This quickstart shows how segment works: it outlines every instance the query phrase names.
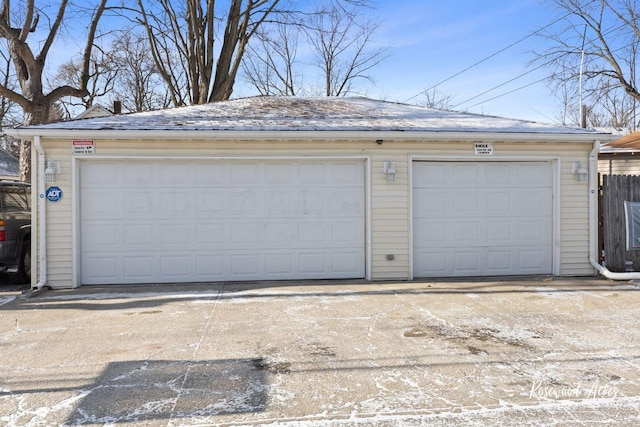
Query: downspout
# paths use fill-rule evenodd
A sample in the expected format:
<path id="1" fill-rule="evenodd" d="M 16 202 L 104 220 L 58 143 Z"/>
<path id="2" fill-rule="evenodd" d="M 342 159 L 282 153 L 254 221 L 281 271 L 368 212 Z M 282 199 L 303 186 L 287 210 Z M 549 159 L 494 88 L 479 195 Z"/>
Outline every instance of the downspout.
<path id="1" fill-rule="evenodd" d="M 619 280 L 623 281 L 636 280 L 640 280 L 640 272 L 612 272 L 598 262 L 597 253 L 598 249 L 598 204 L 598 193 L 597 170 L 598 155 L 600 147 L 600 141 L 594 141 L 594 147 L 589 155 L 589 258 L 590 262 L 600 275 L 612 280 Z"/>
<path id="2" fill-rule="evenodd" d="M 33 288 L 32 286 L 32 291 L 40 290 L 47 286 L 47 281 L 46 230 L 46 207 L 44 195 L 45 193 L 45 152 L 41 144 L 39 135 L 35 135 L 33 141 L 35 147 L 38 154 L 38 170 L 37 174 L 38 186 L 38 207 L 39 211 L 38 220 L 39 264 L 39 280 Z"/>

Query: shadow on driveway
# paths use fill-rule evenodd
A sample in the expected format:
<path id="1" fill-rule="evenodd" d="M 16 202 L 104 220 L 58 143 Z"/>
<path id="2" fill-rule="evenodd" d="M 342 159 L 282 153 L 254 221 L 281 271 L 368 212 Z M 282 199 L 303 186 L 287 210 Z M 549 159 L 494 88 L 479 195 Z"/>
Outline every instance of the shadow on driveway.
<path id="1" fill-rule="evenodd" d="M 281 298 L 303 298 L 330 297 L 409 295 L 439 295 L 536 294 L 561 294 L 587 292 L 640 292 L 640 285 L 632 282 L 618 282 L 594 278 L 508 277 L 504 278 L 474 278 L 470 281 L 447 279 L 438 279 L 434 281 L 388 282 L 371 282 L 363 280 L 333 280 L 242 282 L 193 283 L 85 286 L 74 289 L 52 290 L 32 298 L 21 299 L 5 309 L 25 309 L 31 306 L 38 309 L 115 310 L 159 307 L 174 302 L 190 300 L 253 300 Z"/>
<path id="2" fill-rule="evenodd" d="M 263 412 L 267 404 L 267 373 L 265 361 L 260 359 L 181 361 L 137 361 L 113 362 L 109 364 L 93 386 L 81 391 L 82 399 L 67 421 L 69 425 L 78 425 L 98 423 L 102 424 L 188 418 L 195 416 L 209 416 Z"/>

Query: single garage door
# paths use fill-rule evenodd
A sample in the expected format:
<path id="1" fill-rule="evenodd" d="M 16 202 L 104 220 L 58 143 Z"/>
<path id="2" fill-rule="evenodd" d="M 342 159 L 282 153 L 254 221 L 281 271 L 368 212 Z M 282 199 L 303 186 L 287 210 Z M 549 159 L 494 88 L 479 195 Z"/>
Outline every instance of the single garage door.
<path id="1" fill-rule="evenodd" d="M 552 171 L 550 162 L 441 162 L 422 161 L 413 163 L 413 277 L 442 277 L 549 274 L 552 270 L 552 226 Z"/>
<path id="2" fill-rule="evenodd" d="M 80 163 L 81 279 L 83 284 L 109 284 L 308 279 L 361 278 L 365 277 L 365 166 L 362 160 L 205 160 L 153 160 L 87 160 Z"/>

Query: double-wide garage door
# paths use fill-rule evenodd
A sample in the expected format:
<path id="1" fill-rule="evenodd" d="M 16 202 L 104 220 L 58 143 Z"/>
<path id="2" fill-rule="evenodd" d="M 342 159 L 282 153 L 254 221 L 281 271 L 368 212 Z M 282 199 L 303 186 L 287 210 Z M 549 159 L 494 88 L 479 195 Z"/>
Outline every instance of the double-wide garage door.
<path id="1" fill-rule="evenodd" d="M 552 272 L 552 231 L 553 227 L 552 190 L 552 173 L 551 164 L 547 162 L 438 162 L 426 161 L 413 163 L 413 244 L 414 256 L 413 271 L 414 277 L 439 277 L 548 274 Z"/>
<path id="2" fill-rule="evenodd" d="M 83 161 L 80 166 L 81 279 L 83 284 L 109 284 L 302 279 L 361 278 L 365 277 L 365 168 L 362 160 L 151 160 L 99 160 Z"/>

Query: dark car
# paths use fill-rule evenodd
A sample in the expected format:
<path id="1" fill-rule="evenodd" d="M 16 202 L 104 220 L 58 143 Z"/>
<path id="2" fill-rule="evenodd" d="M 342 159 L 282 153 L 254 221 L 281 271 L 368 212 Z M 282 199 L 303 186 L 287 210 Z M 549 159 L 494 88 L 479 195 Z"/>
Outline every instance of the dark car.
<path id="1" fill-rule="evenodd" d="M 20 278 L 26 282 L 30 281 L 31 275 L 31 212 L 30 208 L 31 192 L 30 184 L 6 179 L 0 179 L 0 273 L 19 273 Z"/>

